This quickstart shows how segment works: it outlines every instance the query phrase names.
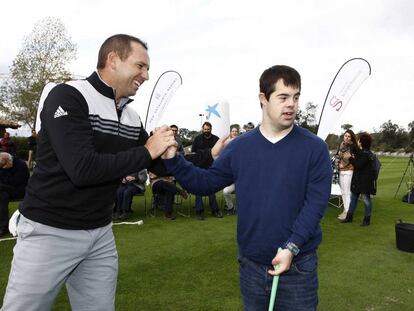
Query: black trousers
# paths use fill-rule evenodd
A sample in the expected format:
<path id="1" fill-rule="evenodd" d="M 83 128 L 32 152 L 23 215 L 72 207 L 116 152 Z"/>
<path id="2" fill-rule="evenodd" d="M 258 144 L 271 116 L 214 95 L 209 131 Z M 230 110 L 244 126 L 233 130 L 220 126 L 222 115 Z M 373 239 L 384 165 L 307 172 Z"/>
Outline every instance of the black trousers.
<path id="1" fill-rule="evenodd" d="M 0 229 L 8 229 L 9 219 L 9 212 L 8 207 L 10 200 L 20 199 L 24 197 L 24 193 L 19 193 L 8 187 L 2 187 L 0 184 Z"/>
<path id="2" fill-rule="evenodd" d="M 161 180 L 157 181 L 153 184 L 152 189 L 153 193 L 156 193 L 162 196 L 162 202 L 164 206 L 165 212 L 166 215 L 170 215 L 172 212 L 172 207 L 174 199 L 174 195 L 180 193 L 180 189 L 172 182 L 164 181 L 165 180 Z"/>

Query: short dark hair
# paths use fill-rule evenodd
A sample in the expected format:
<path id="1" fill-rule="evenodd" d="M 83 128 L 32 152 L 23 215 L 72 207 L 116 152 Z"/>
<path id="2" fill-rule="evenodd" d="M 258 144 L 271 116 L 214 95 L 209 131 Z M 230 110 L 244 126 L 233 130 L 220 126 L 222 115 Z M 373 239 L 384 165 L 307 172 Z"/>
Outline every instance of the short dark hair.
<path id="1" fill-rule="evenodd" d="M 205 121 L 202 126 L 202 128 L 207 125 L 208 126 L 211 128 L 212 128 L 212 124 L 210 122 L 206 121 Z"/>
<path id="2" fill-rule="evenodd" d="M 260 92 L 264 94 L 266 99 L 269 100 L 270 96 L 275 90 L 275 85 L 278 80 L 282 79 L 285 86 L 297 87 L 301 91 L 301 79 L 300 75 L 294 68 L 284 65 L 275 65 L 265 70 L 262 74 L 259 81 L 260 87 Z"/>
<path id="3" fill-rule="evenodd" d="M 104 69 L 105 65 L 108 54 L 113 51 L 119 56 L 123 62 L 130 54 L 132 50 L 131 42 L 135 42 L 143 46 L 147 51 L 148 49 L 147 44 L 139 38 L 132 36 L 124 34 L 118 34 L 110 37 L 106 39 L 100 48 L 98 55 L 97 69 Z"/>
<path id="4" fill-rule="evenodd" d="M 178 126 L 174 124 L 173 124 L 169 126 L 171 127 L 169 128 L 174 128 L 178 129 Z"/>
<path id="5" fill-rule="evenodd" d="M 359 140 L 362 148 L 365 149 L 370 149 L 372 141 L 372 137 L 368 133 L 364 132 L 360 134 L 359 135 Z"/>

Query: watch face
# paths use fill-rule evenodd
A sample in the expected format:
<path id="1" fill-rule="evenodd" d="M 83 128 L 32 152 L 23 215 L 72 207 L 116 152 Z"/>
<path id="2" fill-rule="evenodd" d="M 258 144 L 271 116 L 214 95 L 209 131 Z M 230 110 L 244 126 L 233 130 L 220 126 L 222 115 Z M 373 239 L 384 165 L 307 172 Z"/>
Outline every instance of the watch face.
<path id="1" fill-rule="evenodd" d="M 299 248 L 293 243 L 289 242 L 288 244 L 287 242 L 286 249 L 287 249 L 292 252 L 292 253 L 295 257 L 299 252 Z"/>

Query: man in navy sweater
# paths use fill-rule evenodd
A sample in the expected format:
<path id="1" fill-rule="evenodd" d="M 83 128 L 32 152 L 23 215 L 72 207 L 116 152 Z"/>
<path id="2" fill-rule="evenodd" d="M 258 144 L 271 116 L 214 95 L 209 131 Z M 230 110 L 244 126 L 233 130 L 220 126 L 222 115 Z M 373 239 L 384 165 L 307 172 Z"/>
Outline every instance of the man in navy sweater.
<path id="1" fill-rule="evenodd" d="M 308 131 L 294 124 L 301 88 L 300 74 L 293 68 L 286 66 L 274 66 L 264 71 L 260 79 L 260 92 L 259 97 L 262 110 L 262 121 L 260 126 L 238 137 L 228 144 L 222 153 L 208 170 L 195 167 L 181 156 L 175 156 L 174 148 L 169 148 L 163 156 L 167 168 L 186 189 L 199 195 L 208 195 L 235 182 L 238 207 L 238 220 L 237 235 L 239 250 L 240 274 L 240 286 L 245 310 L 266 310 L 269 303 L 271 284 L 274 275 L 280 275 L 279 286 L 276 299 L 276 310 L 316 310 L 318 300 L 317 257 L 316 252 L 322 238 L 320 223 L 330 195 L 332 173 L 327 145 L 319 138 Z M 280 265 L 274 271 L 272 265 Z"/>

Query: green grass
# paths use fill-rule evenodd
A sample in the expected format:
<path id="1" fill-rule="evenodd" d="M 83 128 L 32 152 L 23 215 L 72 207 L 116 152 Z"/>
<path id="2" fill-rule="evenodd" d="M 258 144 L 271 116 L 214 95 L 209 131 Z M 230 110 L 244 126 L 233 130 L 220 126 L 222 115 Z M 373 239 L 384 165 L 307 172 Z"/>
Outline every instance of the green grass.
<path id="1" fill-rule="evenodd" d="M 116 304 L 116 310 L 242 310 L 239 291 L 237 255 L 237 248 L 235 236 L 236 216 L 227 216 L 222 219 L 209 217 L 203 222 L 196 220 L 192 209 L 192 218 L 179 217 L 174 221 L 165 220 L 159 212 L 156 218 L 144 218 L 143 197 L 135 197 L 134 202 L 135 215 L 133 220 L 144 219 L 144 226 L 113 226 L 119 255 L 119 271 Z M 319 250 L 319 276 L 320 282 L 318 310 L 328 311 L 343 310 L 359 310 L 370 311 L 389 310 L 401 311 L 414 309 L 414 253 L 408 253 L 397 250 L 395 244 L 395 221 L 400 218 L 407 222 L 414 222 L 414 206 L 400 201 L 406 187 L 404 182 L 395 200 L 394 195 L 408 162 L 408 158 L 382 158 L 382 167 L 380 177 L 378 194 L 373 200 L 373 213 L 370 227 L 359 227 L 363 217 L 363 204 L 360 202 L 352 224 L 340 224 L 336 217 L 340 210 L 329 206 L 322 222 L 324 238 Z M 0 242 L 0 303 L 4 293 L 8 276 L 14 241 Z M 71 310 L 64 288 L 54 304 L 54 310 Z M 17 207 L 12 204 L 11 211 Z"/>

